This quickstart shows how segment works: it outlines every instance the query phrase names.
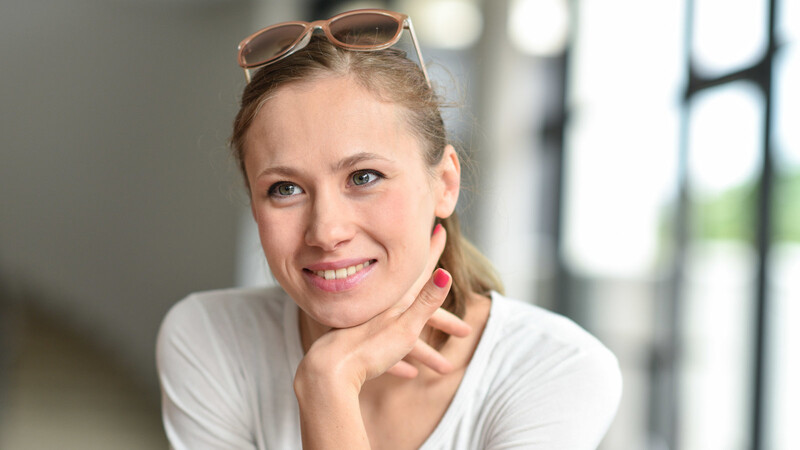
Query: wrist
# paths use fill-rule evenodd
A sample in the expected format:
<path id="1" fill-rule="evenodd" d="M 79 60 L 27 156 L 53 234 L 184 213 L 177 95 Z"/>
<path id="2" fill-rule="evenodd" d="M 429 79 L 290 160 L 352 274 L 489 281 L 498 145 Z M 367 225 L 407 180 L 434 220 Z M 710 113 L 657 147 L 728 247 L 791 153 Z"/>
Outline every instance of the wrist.
<path id="1" fill-rule="evenodd" d="M 363 422 L 358 395 L 360 390 L 360 385 L 341 379 L 330 371 L 318 371 L 301 361 L 294 379 L 294 390 L 298 402 L 303 448 L 312 449 L 340 448 L 369 449 L 369 442 Z"/>
<path id="2" fill-rule="evenodd" d="M 304 358 L 299 365 L 294 380 L 294 388 L 295 394 L 300 402 L 307 399 L 313 399 L 317 401 L 321 398 L 328 398 L 342 400 L 355 398 L 357 401 L 363 382 L 360 377 L 347 375 L 342 373 L 334 367 L 321 367 L 316 365 L 308 358 Z"/>

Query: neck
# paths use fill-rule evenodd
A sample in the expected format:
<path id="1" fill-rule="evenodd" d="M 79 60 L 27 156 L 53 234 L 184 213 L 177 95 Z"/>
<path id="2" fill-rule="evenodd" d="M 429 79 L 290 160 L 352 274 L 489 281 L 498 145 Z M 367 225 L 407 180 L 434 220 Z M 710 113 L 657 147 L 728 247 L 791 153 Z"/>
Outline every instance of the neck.
<path id="1" fill-rule="evenodd" d="M 333 328 L 321 324 L 310 317 L 301 309 L 299 309 L 298 322 L 300 332 L 301 342 L 304 354 L 308 352 L 312 344 L 323 335 Z"/>

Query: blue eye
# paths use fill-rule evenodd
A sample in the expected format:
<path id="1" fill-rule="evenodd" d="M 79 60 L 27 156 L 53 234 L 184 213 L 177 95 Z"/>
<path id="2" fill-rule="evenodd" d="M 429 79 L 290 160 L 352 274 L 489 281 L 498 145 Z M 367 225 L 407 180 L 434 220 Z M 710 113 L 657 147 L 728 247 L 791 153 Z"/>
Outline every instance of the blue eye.
<path id="1" fill-rule="evenodd" d="M 374 171 L 370 170 L 365 170 L 361 171 L 358 171 L 352 174 L 351 178 L 353 185 L 361 186 L 373 183 L 378 180 L 382 176 L 380 174 Z"/>
<path id="2" fill-rule="evenodd" d="M 286 197 L 296 195 L 303 193 L 303 189 L 295 184 L 286 182 L 277 183 L 269 189 L 269 194 L 273 196 Z"/>

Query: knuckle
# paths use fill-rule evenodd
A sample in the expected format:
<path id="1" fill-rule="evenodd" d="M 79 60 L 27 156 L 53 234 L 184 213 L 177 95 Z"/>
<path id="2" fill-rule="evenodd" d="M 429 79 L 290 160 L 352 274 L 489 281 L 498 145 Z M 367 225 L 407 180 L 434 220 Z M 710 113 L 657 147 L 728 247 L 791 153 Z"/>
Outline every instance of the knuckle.
<path id="1" fill-rule="evenodd" d="M 431 313 L 435 312 L 444 300 L 444 296 L 437 292 L 429 284 L 419 293 L 418 301 L 424 306 L 428 307 L 432 309 Z"/>

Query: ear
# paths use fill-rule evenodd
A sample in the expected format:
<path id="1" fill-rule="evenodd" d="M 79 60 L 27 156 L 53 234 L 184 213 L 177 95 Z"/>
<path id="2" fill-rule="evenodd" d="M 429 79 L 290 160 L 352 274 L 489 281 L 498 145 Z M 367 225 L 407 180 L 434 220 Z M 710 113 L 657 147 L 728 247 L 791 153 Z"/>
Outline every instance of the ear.
<path id="1" fill-rule="evenodd" d="M 460 177 L 461 171 L 460 164 L 457 153 L 452 145 L 446 145 L 442 159 L 436 168 L 436 201 L 434 213 L 436 217 L 443 218 L 447 218 L 454 212 L 456 204 L 458 200 L 460 189 Z"/>

